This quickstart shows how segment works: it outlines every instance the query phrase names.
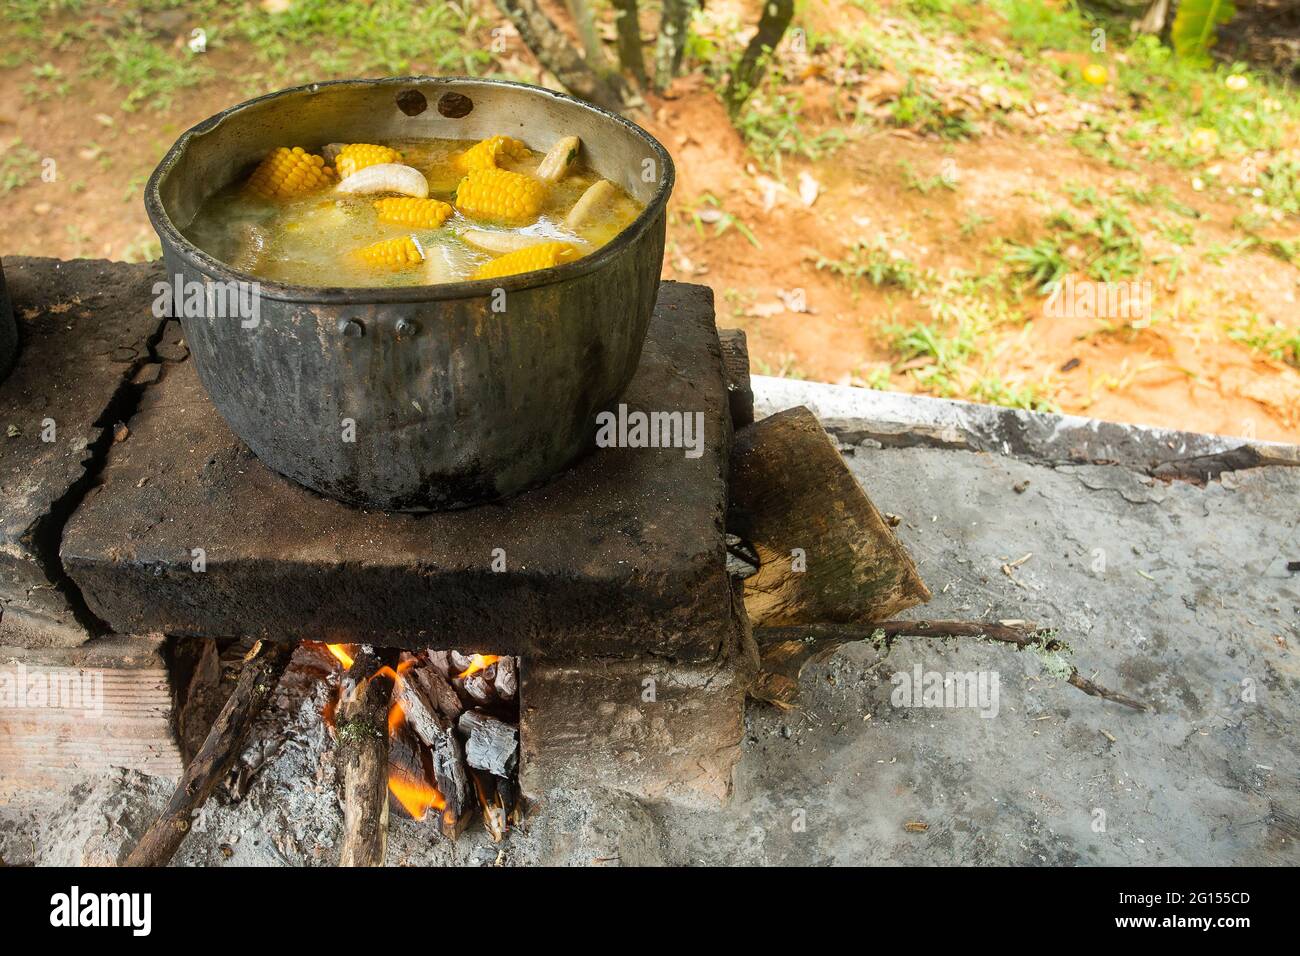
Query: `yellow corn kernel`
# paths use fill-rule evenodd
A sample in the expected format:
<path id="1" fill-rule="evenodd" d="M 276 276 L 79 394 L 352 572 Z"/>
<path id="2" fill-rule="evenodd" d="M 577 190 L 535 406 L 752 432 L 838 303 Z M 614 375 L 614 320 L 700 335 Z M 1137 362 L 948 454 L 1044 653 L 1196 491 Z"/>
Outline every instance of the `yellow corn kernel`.
<path id="1" fill-rule="evenodd" d="M 545 187 L 536 179 L 509 171 L 491 168 L 473 171 L 462 180 L 457 189 L 456 208 L 465 215 L 475 218 L 515 223 L 529 222 L 538 215 L 545 197 Z"/>
<path id="2" fill-rule="evenodd" d="M 528 158 L 530 151 L 522 141 L 503 135 L 497 135 L 481 141 L 454 158 L 455 166 L 466 172 L 482 169 L 496 168 L 499 158 L 520 159 Z"/>
<path id="3" fill-rule="evenodd" d="M 452 207 L 447 203 L 434 199 L 404 198 L 391 197 L 377 200 L 373 204 L 377 212 L 379 222 L 421 229 L 434 229 L 440 227 L 453 211 Z"/>
<path id="4" fill-rule="evenodd" d="M 561 242 L 547 242 L 525 248 L 503 255 L 481 266 L 473 275 L 474 279 L 499 278 L 556 266 L 580 258 L 577 249 L 569 243 Z"/>
<path id="5" fill-rule="evenodd" d="M 365 263 L 375 269 L 400 270 L 417 265 L 424 260 L 423 248 L 414 236 L 404 236 L 392 239 L 384 240 L 356 250 L 356 255 Z"/>
<path id="6" fill-rule="evenodd" d="M 297 196 L 324 187 L 334 180 L 335 172 L 321 156 L 309 153 L 300 147 L 278 147 L 266 156 L 250 176 L 246 187 L 254 194 L 267 199 Z"/>
<path id="7" fill-rule="evenodd" d="M 379 164 L 400 163 L 402 156 L 397 150 L 385 146 L 361 143 L 363 144 L 349 144 L 340 151 L 336 160 L 336 165 L 340 178 L 345 179 L 364 168 Z"/>

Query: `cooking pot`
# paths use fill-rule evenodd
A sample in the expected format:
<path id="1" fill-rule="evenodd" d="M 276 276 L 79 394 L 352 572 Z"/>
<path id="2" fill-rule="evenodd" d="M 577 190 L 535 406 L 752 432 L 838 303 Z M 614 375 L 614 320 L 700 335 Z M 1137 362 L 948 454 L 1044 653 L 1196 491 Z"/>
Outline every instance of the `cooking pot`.
<path id="1" fill-rule="evenodd" d="M 594 444 L 594 416 L 619 396 L 635 371 L 658 288 L 664 247 L 666 207 L 676 173 L 667 151 L 645 131 L 618 115 L 552 90 L 500 80 L 417 77 L 316 83 L 260 97 L 215 115 L 186 132 L 168 151 L 146 185 L 145 202 L 174 291 L 260 281 L 255 309 L 232 309 L 233 296 L 172 297 L 196 370 L 217 410 L 263 463 L 310 488 L 355 505 L 392 510 L 447 509 L 511 495 L 556 475 Z M 542 151 L 563 135 L 579 135 L 587 165 L 646 205 L 639 217 L 607 245 L 572 263 L 506 278 L 395 288 L 308 287 L 255 279 L 199 249 L 182 234 L 209 195 L 246 175 L 267 152 L 280 145 L 318 148 L 328 142 L 385 142 L 414 137 L 477 139 L 509 134 Z"/>

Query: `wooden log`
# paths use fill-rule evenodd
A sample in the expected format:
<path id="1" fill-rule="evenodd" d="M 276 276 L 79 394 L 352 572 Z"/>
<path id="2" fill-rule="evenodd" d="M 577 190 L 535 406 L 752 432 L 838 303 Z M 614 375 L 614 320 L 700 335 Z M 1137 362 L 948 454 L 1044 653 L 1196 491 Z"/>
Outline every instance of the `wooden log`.
<path id="1" fill-rule="evenodd" d="M 459 697 L 448 681 L 442 677 L 434 665 L 427 663 L 422 663 L 406 670 L 402 675 L 402 687 L 399 687 L 399 693 L 404 691 L 407 685 L 436 711 L 449 721 L 455 721 L 464 709 Z M 405 704 L 405 697 L 398 697 L 401 701 Z"/>
<path id="2" fill-rule="evenodd" d="M 611 71 L 599 71 L 593 68 L 569 42 L 566 36 L 547 15 L 536 0 L 495 0 L 497 6 L 511 21 L 518 31 L 521 39 L 542 66 L 553 74 L 567 90 L 577 96 L 610 110 L 619 111 L 625 107 L 628 93 L 623 79 Z"/>
<path id="3" fill-rule="evenodd" d="M 450 651 L 429 651 L 425 653 L 428 661 L 439 675 L 445 680 L 449 679 L 452 674 L 450 662 Z"/>
<path id="4" fill-rule="evenodd" d="M 865 623 L 884 620 L 931 597 L 909 555 L 847 468 L 832 440 L 809 409 L 799 406 L 764 419 L 738 431 L 733 456 L 728 530 L 750 544 L 760 560 L 759 571 L 745 581 L 745 607 L 754 626 L 782 626 L 821 623 Z"/>
<path id="5" fill-rule="evenodd" d="M 496 699 L 493 683 L 486 670 L 467 676 L 461 683 L 466 695 L 475 705 L 482 706 L 492 704 Z"/>
<path id="6" fill-rule="evenodd" d="M 227 773 L 241 751 L 249 731 L 262 710 L 288 664 L 294 649 L 293 645 L 258 641 L 246 655 L 236 687 L 218 715 L 202 746 L 183 774 L 176 790 L 164 811 L 145 833 L 124 862 L 128 866 L 163 866 L 169 862 L 189 832 L 193 817 Z"/>
<path id="7" fill-rule="evenodd" d="M 342 780 L 344 821 L 340 865 L 350 867 L 381 866 L 385 855 L 389 810 L 388 787 L 388 759 L 389 737 L 387 724 L 398 654 L 392 650 L 375 651 L 363 646 L 341 684 L 348 689 L 337 707 L 338 764 Z"/>
<path id="8" fill-rule="evenodd" d="M 433 685 L 422 677 L 421 671 L 425 669 L 417 667 L 403 673 L 399 682 L 398 699 L 410 728 L 431 752 L 435 784 L 446 801 L 448 810 L 458 819 L 471 810 L 472 796 L 464 750 L 455 732 L 454 717 L 449 717 L 442 713 L 426 691 Z"/>
<path id="9" fill-rule="evenodd" d="M 223 687 L 223 674 L 217 642 L 209 639 L 193 640 L 177 639 L 178 644 L 184 644 L 184 650 L 178 649 L 176 657 L 191 663 L 183 694 L 179 696 L 176 714 L 177 735 L 183 759 L 188 764 L 199 751 L 229 694 L 230 686 Z"/>
<path id="10" fill-rule="evenodd" d="M 502 701 L 510 702 L 515 700 L 518 692 L 518 658 L 511 656 L 504 656 L 494 665 L 496 669 L 494 680 L 494 688 L 497 695 Z"/>
<path id="11" fill-rule="evenodd" d="M 738 329 L 719 329 L 718 333 L 721 345 L 724 373 L 728 391 L 729 405 L 733 426 L 738 429 L 754 423 L 754 399 L 750 375 L 750 366 L 745 331 Z"/>
<path id="12" fill-rule="evenodd" d="M 516 767 L 518 758 L 518 730 L 516 726 L 477 710 L 470 710 L 461 715 L 458 725 L 461 734 L 467 738 L 465 752 L 468 765 L 476 769 L 484 770 L 501 777 L 509 777 Z"/>

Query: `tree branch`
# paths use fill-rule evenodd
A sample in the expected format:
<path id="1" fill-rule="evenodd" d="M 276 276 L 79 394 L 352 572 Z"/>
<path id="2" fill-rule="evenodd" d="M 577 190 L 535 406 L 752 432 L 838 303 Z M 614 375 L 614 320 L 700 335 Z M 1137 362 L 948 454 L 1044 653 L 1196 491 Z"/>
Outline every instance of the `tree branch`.
<path id="1" fill-rule="evenodd" d="M 248 733 L 270 697 L 292 656 L 295 645 L 258 641 L 246 656 L 235 689 L 219 713 L 201 747 L 185 770 L 166 808 L 143 835 L 125 860 L 125 866 L 166 866 L 189 833 L 193 817 L 224 778 L 241 752 Z"/>
<path id="2" fill-rule="evenodd" d="M 938 620 L 889 621 L 874 625 L 823 624 L 791 627 L 755 628 L 754 635 L 762 653 L 762 668 L 752 695 L 784 707 L 792 707 L 797 700 L 799 675 L 807 664 L 827 657 L 843 644 L 860 641 L 884 642 L 887 646 L 899 637 L 925 637 L 942 638 L 973 637 L 1011 644 L 1021 649 L 1039 649 L 1049 652 L 1067 651 L 1067 645 L 1051 635 L 1051 631 L 1025 622 L 1013 621 L 989 622 Z M 1150 705 L 1106 688 L 1084 677 L 1071 664 L 1071 672 L 1065 681 L 1085 693 L 1143 712 L 1153 709 Z"/>
<path id="3" fill-rule="evenodd" d="M 519 32 L 521 38 L 544 68 L 553 74 L 566 89 L 574 95 L 610 110 L 619 111 L 626 107 L 626 86 L 617 74 L 609 71 L 603 75 L 583 58 L 554 23 L 540 8 L 535 0 L 495 0 L 497 6 L 511 21 Z"/>

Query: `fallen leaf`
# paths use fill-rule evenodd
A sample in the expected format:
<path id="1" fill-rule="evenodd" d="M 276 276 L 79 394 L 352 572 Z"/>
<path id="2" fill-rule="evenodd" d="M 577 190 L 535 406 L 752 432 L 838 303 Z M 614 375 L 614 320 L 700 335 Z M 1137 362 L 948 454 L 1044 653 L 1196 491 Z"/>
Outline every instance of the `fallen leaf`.
<path id="1" fill-rule="evenodd" d="M 821 191 L 821 187 L 818 181 L 809 173 L 805 170 L 800 172 L 798 178 L 800 198 L 806 206 L 811 207 L 816 201 Z"/>

